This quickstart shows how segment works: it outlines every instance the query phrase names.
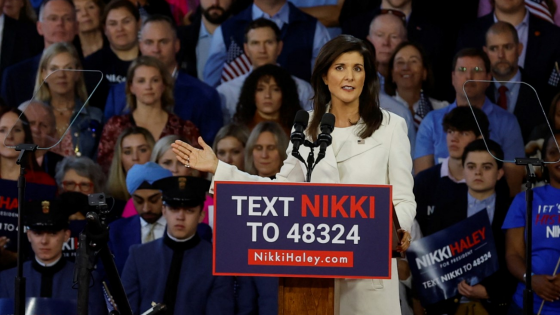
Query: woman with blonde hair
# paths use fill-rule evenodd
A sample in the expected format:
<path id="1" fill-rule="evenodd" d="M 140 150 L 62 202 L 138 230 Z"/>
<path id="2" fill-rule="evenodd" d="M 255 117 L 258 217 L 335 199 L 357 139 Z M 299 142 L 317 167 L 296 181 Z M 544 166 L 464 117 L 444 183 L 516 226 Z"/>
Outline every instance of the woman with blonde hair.
<path id="1" fill-rule="evenodd" d="M 40 61 L 35 82 L 35 98 L 51 106 L 55 113 L 56 127 L 56 138 L 61 139 L 60 143 L 50 150 L 64 156 L 86 156 L 93 159 L 102 127 L 103 117 L 102 111 L 95 107 L 90 107 L 86 105 L 87 93 L 84 81 L 80 59 L 76 50 L 71 44 L 61 42 L 51 45 L 44 51 Z M 70 126 L 70 131 L 66 131 Z"/>
<path id="2" fill-rule="evenodd" d="M 98 162 L 106 171 L 113 156 L 113 149 L 116 137 L 125 129 L 132 126 L 138 126 L 147 129 L 156 141 L 162 137 L 173 134 L 192 143 L 196 143 L 199 135 L 198 129 L 192 122 L 184 120 L 173 114 L 174 101 L 173 96 L 173 79 L 161 61 L 153 57 L 147 56 L 142 56 L 133 61 L 128 71 L 126 86 L 127 107 L 130 109 L 130 113 L 110 118 L 104 128 L 99 145 L 98 156 Z"/>
<path id="3" fill-rule="evenodd" d="M 286 150 L 288 147 L 288 139 L 284 132 L 283 128 L 278 123 L 270 121 L 265 121 L 257 124 L 250 134 L 245 147 L 245 171 L 250 174 L 274 179 L 276 174 L 279 172 L 284 160 L 287 158 Z"/>
<path id="4" fill-rule="evenodd" d="M 133 126 L 124 130 L 118 137 L 115 144 L 114 149 L 115 154 L 113 156 L 108 176 L 107 191 L 113 198 L 121 200 L 128 200 L 130 197 L 126 184 L 126 174 L 134 164 L 143 164 L 149 161 L 155 142 L 150 132 L 144 128 Z"/>
<path id="5" fill-rule="evenodd" d="M 249 129 L 244 125 L 232 123 L 221 128 L 216 135 L 213 145 L 213 149 L 219 160 L 229 164 L 234 165 L 240 170 L 244 170 L 245 156 L 245 149 L 249 136 Z"/>

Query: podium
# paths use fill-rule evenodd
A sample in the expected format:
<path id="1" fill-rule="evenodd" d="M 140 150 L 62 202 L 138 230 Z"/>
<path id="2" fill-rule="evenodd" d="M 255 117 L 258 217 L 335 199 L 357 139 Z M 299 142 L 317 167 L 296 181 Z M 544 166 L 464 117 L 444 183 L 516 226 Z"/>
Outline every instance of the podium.
<path id="1" fill-rule="evenodd" d="M 393 252 L 400 239 L 397 232 L 400 228 L 394 212 L 391 198 L 392 188 L 387 185 L 346 185 L 336 184 L 216 181 L 214 189 L 214 247 L 213 275 L 261 276 L 278 277 L 278 315 L 335 314 L 336 295 L 334 278 L 371 279 L 391 279 L 391 258 L 402 254 Z"/>

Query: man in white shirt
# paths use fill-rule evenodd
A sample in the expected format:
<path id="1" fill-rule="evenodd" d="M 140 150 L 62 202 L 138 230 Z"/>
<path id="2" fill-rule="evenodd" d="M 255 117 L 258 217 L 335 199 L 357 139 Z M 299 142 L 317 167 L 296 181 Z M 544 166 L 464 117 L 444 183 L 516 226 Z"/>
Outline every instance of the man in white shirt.
<path id="1" fill-rule="evenodd" d="M 252 65 L 251 70 L 267 64 L 277 64 L 277 59 L 281 52 L 284 44 L 280 38 L 280 30 L 277 25 L 272 21 L 264 18 L 260 18 L 250 22 L 246 28 L 245 35 L 244 52 L 251 61 Z M 234 79 L 221 84 L 217 89 L 222 102 L 222 110 L 224 117 L 224 124 L 228 123 L 235 113 L 237 104 L 243 84 L 250 73 L 249 72 Z M 301 107 L 306 110 L 312 110 L 312 103 L 313 91 L 311 85 L 307 82 L 292 75 L 298 89 L 298 93 Z"/>
<path id="2" fill-rule="evenodd" d="M 127 188 L 132 197 L 132 201 L 138 214 L 128 218 L 123 218 L 112 222 L 109 226 L 110 236 L 109 247 L 114 256 L 115 263 L 118 270 L 121 274 L 129 252 L 130 245 L 138 244 L 143 244 L 162 237 L 165 230 L 166 221 L 162 214 L 162 192 L 151 184 L 160 179 L 172 176 L 171 172 L 152 162 L 144 164 L 136 164 L 128 171 L 126 180 Z"/>

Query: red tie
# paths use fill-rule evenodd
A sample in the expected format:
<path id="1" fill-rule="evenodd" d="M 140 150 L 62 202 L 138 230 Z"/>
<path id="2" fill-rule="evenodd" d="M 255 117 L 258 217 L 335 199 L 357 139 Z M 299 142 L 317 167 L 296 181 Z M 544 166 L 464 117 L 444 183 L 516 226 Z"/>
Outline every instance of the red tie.
<path id="1" fill-rule="evenodd" d="M 507 98 L 506 93 L 508 91 L 508 87 L 501 85 L 498 90 L 499 92 L 499 96 L 497 102 L 498 105 L 502 108 L 506 110 L 508 110 L 507 102 Z"/>

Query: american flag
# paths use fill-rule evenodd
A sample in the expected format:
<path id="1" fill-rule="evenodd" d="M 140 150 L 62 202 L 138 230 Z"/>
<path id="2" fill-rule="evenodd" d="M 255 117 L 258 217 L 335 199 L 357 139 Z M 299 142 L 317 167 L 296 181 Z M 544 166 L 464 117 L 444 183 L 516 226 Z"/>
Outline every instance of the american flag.
<path id="1" fill-rule="evenodd" d="M 543 19 L 552 23 L 554 23 L 553 17 L 545 0 L 525 0 L 525 5 L 531 14 L 535 15 Z"/>
<path id="2" fill-rule="evenodd" d="M 222 83 L 229 81 L 250 71 L 251 66 L 251 62 L 245 54 L 243 50 L 239 47 L 235 41 L 231 37 L 231 44 L 228 50 L 227 54 L 227 58 L 222 71 L 221 78 Z"/>

